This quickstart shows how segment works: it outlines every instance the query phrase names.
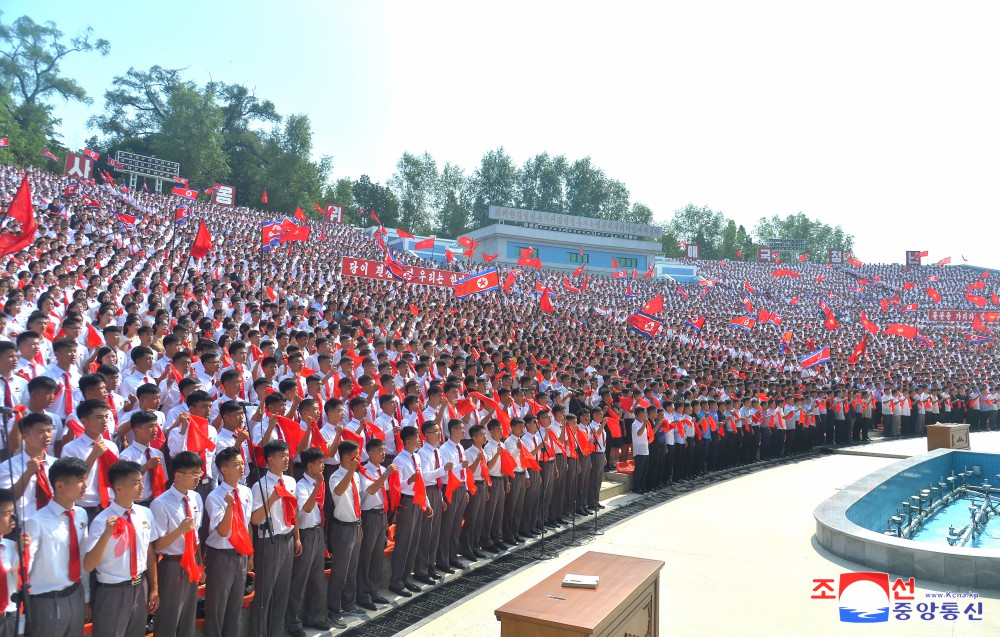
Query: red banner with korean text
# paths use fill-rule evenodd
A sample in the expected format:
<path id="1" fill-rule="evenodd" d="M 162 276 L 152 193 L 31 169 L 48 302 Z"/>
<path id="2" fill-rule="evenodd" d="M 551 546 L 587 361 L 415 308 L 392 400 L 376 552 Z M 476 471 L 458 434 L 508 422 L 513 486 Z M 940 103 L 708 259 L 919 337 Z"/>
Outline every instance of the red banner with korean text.
<path id="1" fill-rule="evenodd" d="M 341 272 L 345 276 L 393 281 L 397 281 L 390 273 L 383 262 L 355 258 L 344 256 L 341 263 Z M 466 278 L 468 274 L 415 266 L 402 266 L 413 275 L 411 284 L 419 284 L 452 288 L 456 281 Z"/>
<path id="2" fill-rule="evenodd" d="M 988 323 L 1000 321 L 1000 312 L 996 311 L 981 311 L 946 309 L 935 309 L 927 311 L 927 319 L 932 322 L 942 322 L 971 323 L 977 316 L 983 322 Z"/>

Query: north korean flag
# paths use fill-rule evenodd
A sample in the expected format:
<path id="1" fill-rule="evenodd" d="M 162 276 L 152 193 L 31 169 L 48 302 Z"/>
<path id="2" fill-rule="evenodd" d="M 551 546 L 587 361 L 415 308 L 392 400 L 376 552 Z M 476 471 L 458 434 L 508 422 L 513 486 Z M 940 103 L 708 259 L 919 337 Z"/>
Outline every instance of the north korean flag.
<path id="1" fill-rule="evenodd" d="M 280 221 L 267 221 L 262 224 L 262 248 L 266 250 L 267 248 L 278 246 L 280 237 L 283 232 Z"/>
<path id="2" fill-rule="evenodd" d="M 677 290 L 678 295 L 685 299 L 688 298 L 688 295 L 682 286 L 678 285 Z"/>
<path id="3" fill-rule="evenodd" d="M 830 346 L 825 346 L 799 359 L 799 362 L 803 369 L 808 369 L 817 365 L 831 361 L 830 360 Z"/>
<path id="4" fill-rule="evenodd" d="M 124 168 L 123 164 L 110 157 L 106 159 L 108 165 L 119 170 L 123 170 Z"/>
<path id="5" fill-rule="evenodd" d="M 196 201 L 200 191 L 187 188 L 180 188 L 176 187 L 171 190 L 172 194 L 192 201 Z"/>
<path id="6" fill-rule="evenodd" d="M 626 319 L 628 329 L 648 339 L 652 339 L 661 331 L 663 323 L 660 318 L 638 311 Z"/>
<path id="7" fill-rule="evenodd" d="M 177 184 L 181 185 L 187 188 L 189 184 L 188 179 L 180 177 L 171 177 L 172 181 Z"/>
<path id="8" fill-rule="evenodd" d="M 756 319 L 749 317 L 743 316 L 741 317 L 736 317 L 729 322 L 729 326 L 732 327 L 742 329 L 749 332 L 752 331 L 756 324 Z"/>
<path id="9" fill-rule="evenodd" d="M 95 161 L 98 161 L 100 156 L 97 152 L 86 148 L 84 148 L 81 152 Z"/>
<path id="10" fill-rule="evenodd" d="M 9 146 L 9 142 L 8 137 L 0 137 L 0 148 L 5 148 Z"/>
<path id="11" fill-rule="evenodd" d="M 190 213 L 190 208 L 187 206 L 178 206 L 175 210 L 175 216 L 174 223 L 179 224 L 185 221 Z"/>
<path id="12" fill-rule="evenodd" d="M 927 338 L 927 337 L 919 333 L 912 339 L 930 349 L 934 349 L 934 343 Z"/>
<path id="13" fill-rule="evenodd" d="M 992 342 L 993 338 L 989 335 L 977 333 L 969 333 L 965 334 L 966 344 L 979 344 L 983 343 Z"/>
<path id="14" fill-rule="evenodd" d="M 86 207 L 92 209 L 100 209 L 101 207 L 100 202 L 85 195 L 83 195 L 83 201 Z"/>
<path id="15" fill-rule="evenodd" d="M 135 227 L 136 223 L 136 216 L 123 213 L 115 213 L 114 216 L 126 226 Z"/>
<path id="16" fill-rule="evenodd" d="M 900 312 L 914 312 L 919 310 L 918 303 L 912 303 L 908 304 L 900 309 Z"/>
<path id="17" fill-rule="evenodd" d="M 454 285 L 453 290 L 455 298 L 463 298 L 468 296 L 485 292 L 499 288 L 499 276 L 497 268 L 491 268 L 484 271 L 467 277 L 458 281 Z"/>
<path id="18" fill-rule="evenodd" d="M 783 356 L 786 353 L 791 343 L 793 336 L 793 331 L 788 329 L 783 335 L 781 339 L 779 344 L 779 348 Z"/>
<path id="19" fill-rule="evenodd" d="M 778 313 L 772 311 L 768 319 L 768 322 L 776 326 L 780 327 L 782 323 L 782 319 L 781 315 L 777 314 Z"/>
<path id="20" fill-rule="evenodd" d="M 693 319 L 689 319 L 685 321 L 685 325 L 690 327 L 700 334 L 706 320 L 704 316 L 699 316 Z"/>

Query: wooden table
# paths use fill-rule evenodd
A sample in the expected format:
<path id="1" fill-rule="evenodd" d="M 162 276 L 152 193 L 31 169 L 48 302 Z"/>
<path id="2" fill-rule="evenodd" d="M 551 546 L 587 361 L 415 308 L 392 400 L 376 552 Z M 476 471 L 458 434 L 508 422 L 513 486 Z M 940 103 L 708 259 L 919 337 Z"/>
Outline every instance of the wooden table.
<path id="1" fill-rule="evenodd" d="M 596 552 L 588 552 L 495 611 L 496 618 L 501 622 L 501 637 L 575 637 L 583 635 L 598 637 L 658 637 L 659 572 L 665 562 Z M 563 588 L 560 584 L 567 573 L 600 576 L 600 583 L 596 589 Z M 548 595 L 565 598 L 556 600 Z"/>

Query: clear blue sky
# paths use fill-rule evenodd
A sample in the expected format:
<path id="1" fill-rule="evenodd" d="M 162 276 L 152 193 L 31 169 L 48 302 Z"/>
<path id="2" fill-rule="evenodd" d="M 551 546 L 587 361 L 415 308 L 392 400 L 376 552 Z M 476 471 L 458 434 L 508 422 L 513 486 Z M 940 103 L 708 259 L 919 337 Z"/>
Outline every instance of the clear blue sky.
<path id="1" fill-rule="evenodd" d="M 245 83 L 275 102 L 280 113 L 308 113 L 313 123 L 316 153 L 333 156 L 335 176 L 389 178 L 402 151 L 425 152 L 473 171 L 483 153 L 502 144 L 518 164 L 541 150 L 575 159 L 588 155 L 663 220 L 689 202 L 719 210 L 751 229 L 759 216 L 799 212 L 842 226 L 857 237 L 856 254 L 867 262 L 900 262 L 906 249 L 930 250 L 930 260 L 965 255 L 973 264 L 1000 267 L 992 226 L 1000 199 L 1000 123 L 1000 38 L 994 37 L 1000 6 L 994 2 L 732 2 L 457 2 L 177 2 L 116 9 L 87 3 L 9 0 L 3 4 L 5 21 L 26 13 L 36 20 L 53 19 L 68 34 L 90 25 L 113 45 L 109 57 L 77 57 L 64 66 L 96 98 L 93 106 L 59 106 L 66 144 L 77 146 L 89 135 L 84 120 L 103 106 L 102 91 L 130 66 L 187 68 L 190 79 Z"/>

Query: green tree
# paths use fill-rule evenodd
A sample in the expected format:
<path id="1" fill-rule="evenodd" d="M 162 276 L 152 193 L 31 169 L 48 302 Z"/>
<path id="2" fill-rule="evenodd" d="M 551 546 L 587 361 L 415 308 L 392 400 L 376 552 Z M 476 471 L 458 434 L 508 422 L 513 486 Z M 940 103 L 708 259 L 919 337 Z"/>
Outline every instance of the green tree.
<path id="1" fill-rule="evenodd" d="M 437 182 L 436 205 L 438 209 L 438 231 L 441 236 L 450 237 L 457 237 L 469 230 L 471 213 L 467 203 L 466 189 L 467 180 L 461 168 L 454 164 L 446 163 Z"/>
<path id="2" fill-rule="evenodd" d="M 766 245 L 767 240 L 775 238 L 799 240 L 805 241 L 807 245 L 806 251 L 810 256 L 810 261 L 821 263 L 827 262 L 829 249 L 853 250 L 854 237 L 843 230 L 841 226 L 831 226 L 820 221 L 811 219 L 800 212 L 782 217 L 778 215 L 767 218 L 762 217 L 758 222 L 753 233 L 758 245 Z M 787 258 L 792 255 L 783 255 Z"/>
<path id="3" fill-rule="evenodd" d="M 679 242 L 698 244 L 701 258 L 712 259 L 721 251 L 723 240 L 723 235 L 727 225 L 727 220 L 721 212 L 711 210 L 706 206 L 698 207 L 690 203 L 683 208 L 676 210 L 666 229 L 675 239 L 674 243 Z"/>
<path id="4" fill-rule="evenodd" d="M 367 214 L 354 217 L 359 220 L 359 225 L 365 226 L 369 224 L 367 212 L 374 210 L 382 223 L 387 227 L 399 227 L 399 200 L 391 189 L 376 182 L 372 182 L 368 175 L 363 175 L 352 184 L 352 193 L 358 210 L 364 210 Z"/>
<path id="5" fill-rule="evenodd" d="M 636 223 L 640 224 L 653 225 L 653 213 L 651 209 L 643 203 L 637 202 L 633 203 L 628 215 L 622 220 L 631 223 Z"/>
<path id="6" fill-rule="evenodd" d="M 308 116 L 299 114 L 286 117 L 283 126 L 276 126 L 265 142 L 264 149 L 267 160 L 265 172 L 267 180 L 276 186 L 269 193 L 268 209 L 277 210 L 290 215 L 296 207 L 313 210 L 313 202 L 319 201 L 324 190 L 328 186 L 329 176 L 332 169 L 332 160 L 324 155 L 319 162 L 311 162 L 312 144 L 311 123 Z"/>
<path id="7" fill-rule="evenodd" d="M 562 213 L 565 209 L 566 174 L 568 170 L 568 163 L 564 155 L 550 158 L 547 153 L 540 153 L 526 161 L 518 174 L 517 190 L 519 199 L 517 205 L 527 209 L 557 213 Z"/>
<path id="8" fill-rule="evenodd" d="M 111 47 L 106 39 L 93 39 L 93 31 L 89 26 L 80 34 L 68 40 L 52 21 L 40 25 L 27 16 L 22 16 L 10 24 L 0 23 L 0 105 L 6 116 L 0 122 L 8 121 L 15 126 L 6 126 L 3 133 L 9 138 L 10 146 L 6 154 L 17 163 L 50 166 L 49 162 L 41 163 L 41 152 L 44 147 L 62 151 L 54 128 L 60 121 L 52 116 L 51 98 L 60 98 L 68 102 L 79 102 L 90 104 L 91 100 L 81 85 L 74 79 L 62 74 L 61 67 L 66 58 L 74 54 L 94 52 L 106 56 Z"/>
<path id="9" fill-rule="evenodd" d="M 222 123 L 224 118 L 222 111 L 215 102 L 213 91 L 209 88 L 199 90 L 193 83 L 185 82 L 175 87 L 165 102 L 159 133 L 153 137 L 151 147 L 153 154 L 159 157 L 167 157 L 180 164 L 183 176 L 189 179 L 193 187 L 197 188 L 228 179 L 230 168 L 223 147 Z"/>
<path id="10" fill-rule="evenodd" d="M 602 170 L 593 165 L 589 156 L 575 161 L 568 167 L 566 183 L 566 193 L 567 211 L 571 214 L 587 217 L 603 217 L 601 212 L 606 203 L 607 198 L 606 185 L 606 177 Z"/>
<path id="11" fill-rule="evenodd" d="M 324 191 L 320 205 L 324 207 L 327 205 L 334 204 L 342 206 L 344 210 L 343 215 L 343 221 L 357 226 L 358 218 L 358 207 L 355 202 L 353 191 L 353 183 L 350 178 L 338 178 L 334 183 L 328 186 Z"/>
<path id="12" fill-rule="evenodd" d="M 236 200 L 239 205 L 256 206 L 267 181 L 264 171 L 266 160 L 264 153 L 264 140 L 259 130 L 259 125 L 279 123 L 280 117 L 271 101 L 258 98 L 255 93 L 244 85 L 213 82 L 208 85 L 214 92 L 222 113 L 222 148 L 231 169 L 228 182 L 236 188 Z"/>
<path id="13" fill-rule="evenodd" d="M 436 224 L 433 212 L 436 203 L 438 174 L 436 163 L 432 157 L 426 152 L 420 157 L 405 151 L 397 164 L 396 171 L 388 182 L 388 186 L 395 192 L 400 204 L 399 224 L 411 233 L 424 234 L 432 232 Z"/>
<path id="14" fill-rule="evenodd" d="M 518 170 L 510 157 L 502 147 L 484 154 L 479 167 L 472 175 L 469 194 L 472 202 L 473 229 L 489 225 L 488 210 L 490 205 L 513 206 L 517 201 Z"/>
<path id="15" fill-rule="evenodd" d="M 722 237 L 720 248 L 720 254 L 722 258 L 736 258 L 737 254 L 737 227 L 735 222 L 731 218 L 726 224 Z"/>

